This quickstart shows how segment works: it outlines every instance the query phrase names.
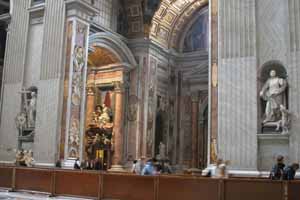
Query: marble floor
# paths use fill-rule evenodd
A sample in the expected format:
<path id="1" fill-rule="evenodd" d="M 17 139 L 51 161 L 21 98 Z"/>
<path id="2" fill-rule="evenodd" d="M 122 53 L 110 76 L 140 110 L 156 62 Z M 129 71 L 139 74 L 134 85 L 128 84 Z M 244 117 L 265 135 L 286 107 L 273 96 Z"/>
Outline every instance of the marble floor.
<path id="1" fill-rule="evenodd" d="M 0 200 L 85 200 L 87 199 L 80 198 L 62 197 L 50 197 L 46 195 L 40 194 L 33 194 L 25 193 L 15 192 L 1 191 L 0 189 Z"/>

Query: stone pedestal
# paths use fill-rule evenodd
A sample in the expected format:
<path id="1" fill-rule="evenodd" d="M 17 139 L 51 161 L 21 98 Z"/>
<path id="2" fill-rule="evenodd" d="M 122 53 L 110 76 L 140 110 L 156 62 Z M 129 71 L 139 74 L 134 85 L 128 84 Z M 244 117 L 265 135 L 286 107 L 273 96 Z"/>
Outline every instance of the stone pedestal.
<path id="1" fill-rule="evenodd" d="M 258 170 L 261 171 L 269 171 L 276 161 L 277 156 L 280 155 L 284 156 L 285 163 L 289 163 L 289 138 L 290 136 L 286 134 L 284 135 L 274 132 L 276 133 L 270 134 L 259 134 L 258 137 Z"/>

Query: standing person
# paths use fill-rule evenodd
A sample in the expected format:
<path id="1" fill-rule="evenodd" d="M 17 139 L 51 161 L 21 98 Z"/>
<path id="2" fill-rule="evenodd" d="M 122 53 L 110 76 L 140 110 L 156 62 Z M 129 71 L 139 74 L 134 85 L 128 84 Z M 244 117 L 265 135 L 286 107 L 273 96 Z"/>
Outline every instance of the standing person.
<path id="1" fill-rule="evenodd" d="M 289 166 L 284 168 L 283 177 L 284 180 L 294 180 L 295 175 L 297 170 L 299 169 L 299 164 L 297 163 L 293 163 L 293 164 Z"/>
<path id="2" fill-rule="evenodd" d="M 139 159 L 138 159 L 135 165 L 135 171 L 134 173 L 138 175 L 141 175 L 142 173 L 143 168 L 144 170 L 145 164 L 145 157 L 143 156 Z"/>
<path id="3" fill-rule="evenodd" d="M 280 154 L 277 158 L 277 163 L 273 166 L 270 174 L 270 178 L 273 180 L 282 180 L 283 178 L 283 174 L 285 165 L 284 162 L 284 157 L 281 155 Z"/>
<path id="4" fill-rule="evenodd" d="M 132 173 L 136 173 L 137 169 L 137 162 L 139 161 L 135 160 L 134 159 L 131 171 Z"/>

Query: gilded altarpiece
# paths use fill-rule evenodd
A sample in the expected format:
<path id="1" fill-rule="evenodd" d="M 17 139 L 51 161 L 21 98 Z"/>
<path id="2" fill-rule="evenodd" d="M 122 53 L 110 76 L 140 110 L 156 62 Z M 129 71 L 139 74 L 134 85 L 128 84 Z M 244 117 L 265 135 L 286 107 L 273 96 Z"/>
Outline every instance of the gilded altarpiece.
<path id="1" fill-rule="evenodd" d="M 76 19 L 72 19 L 67 22 L 67 49 L 65 75 L 66 73 L 65 80 L 64 109 L 66 112 L 65 116 L 63 120 L 66 123 L 65 128 L 65 142 L 64 155 L 65 159 L 75 159 L 81 157 L 82 141 L 82 134 L 83 136 L 85 117 L 84 118 L 85 98 L 85 85 L 86 81 L 87 61 L 88 39 L 89 25 Z"/>

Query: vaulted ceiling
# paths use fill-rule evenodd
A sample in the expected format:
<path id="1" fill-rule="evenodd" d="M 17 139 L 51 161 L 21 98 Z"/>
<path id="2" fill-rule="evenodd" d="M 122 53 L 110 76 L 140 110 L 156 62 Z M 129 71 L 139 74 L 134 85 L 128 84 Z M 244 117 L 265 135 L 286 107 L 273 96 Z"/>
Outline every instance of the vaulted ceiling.
<path id="1" fill-rule="evenodd" d="M 104 48 L 96 47 L 95 47 L 93 52 L 89 53 L 88 62 L 90 66 L 97 67 L 103 66 L 120 62 L 118 58 L 109 51 Z"/>
<path id="2" fill-rule="evenodd" d="M 179 37 L 181 32 L 185 27 L 185 26 L 195 13 L 195 12 L 208 4 L 208 0 L 162 0 L 161 4 L 159 8 L 156 12 L 154 16 L 152 21 L 152 25 L 150 33 L 150 37 L 153 41 L 157 42 L 166 48 L 176 48 L 178 44 Z"/>

